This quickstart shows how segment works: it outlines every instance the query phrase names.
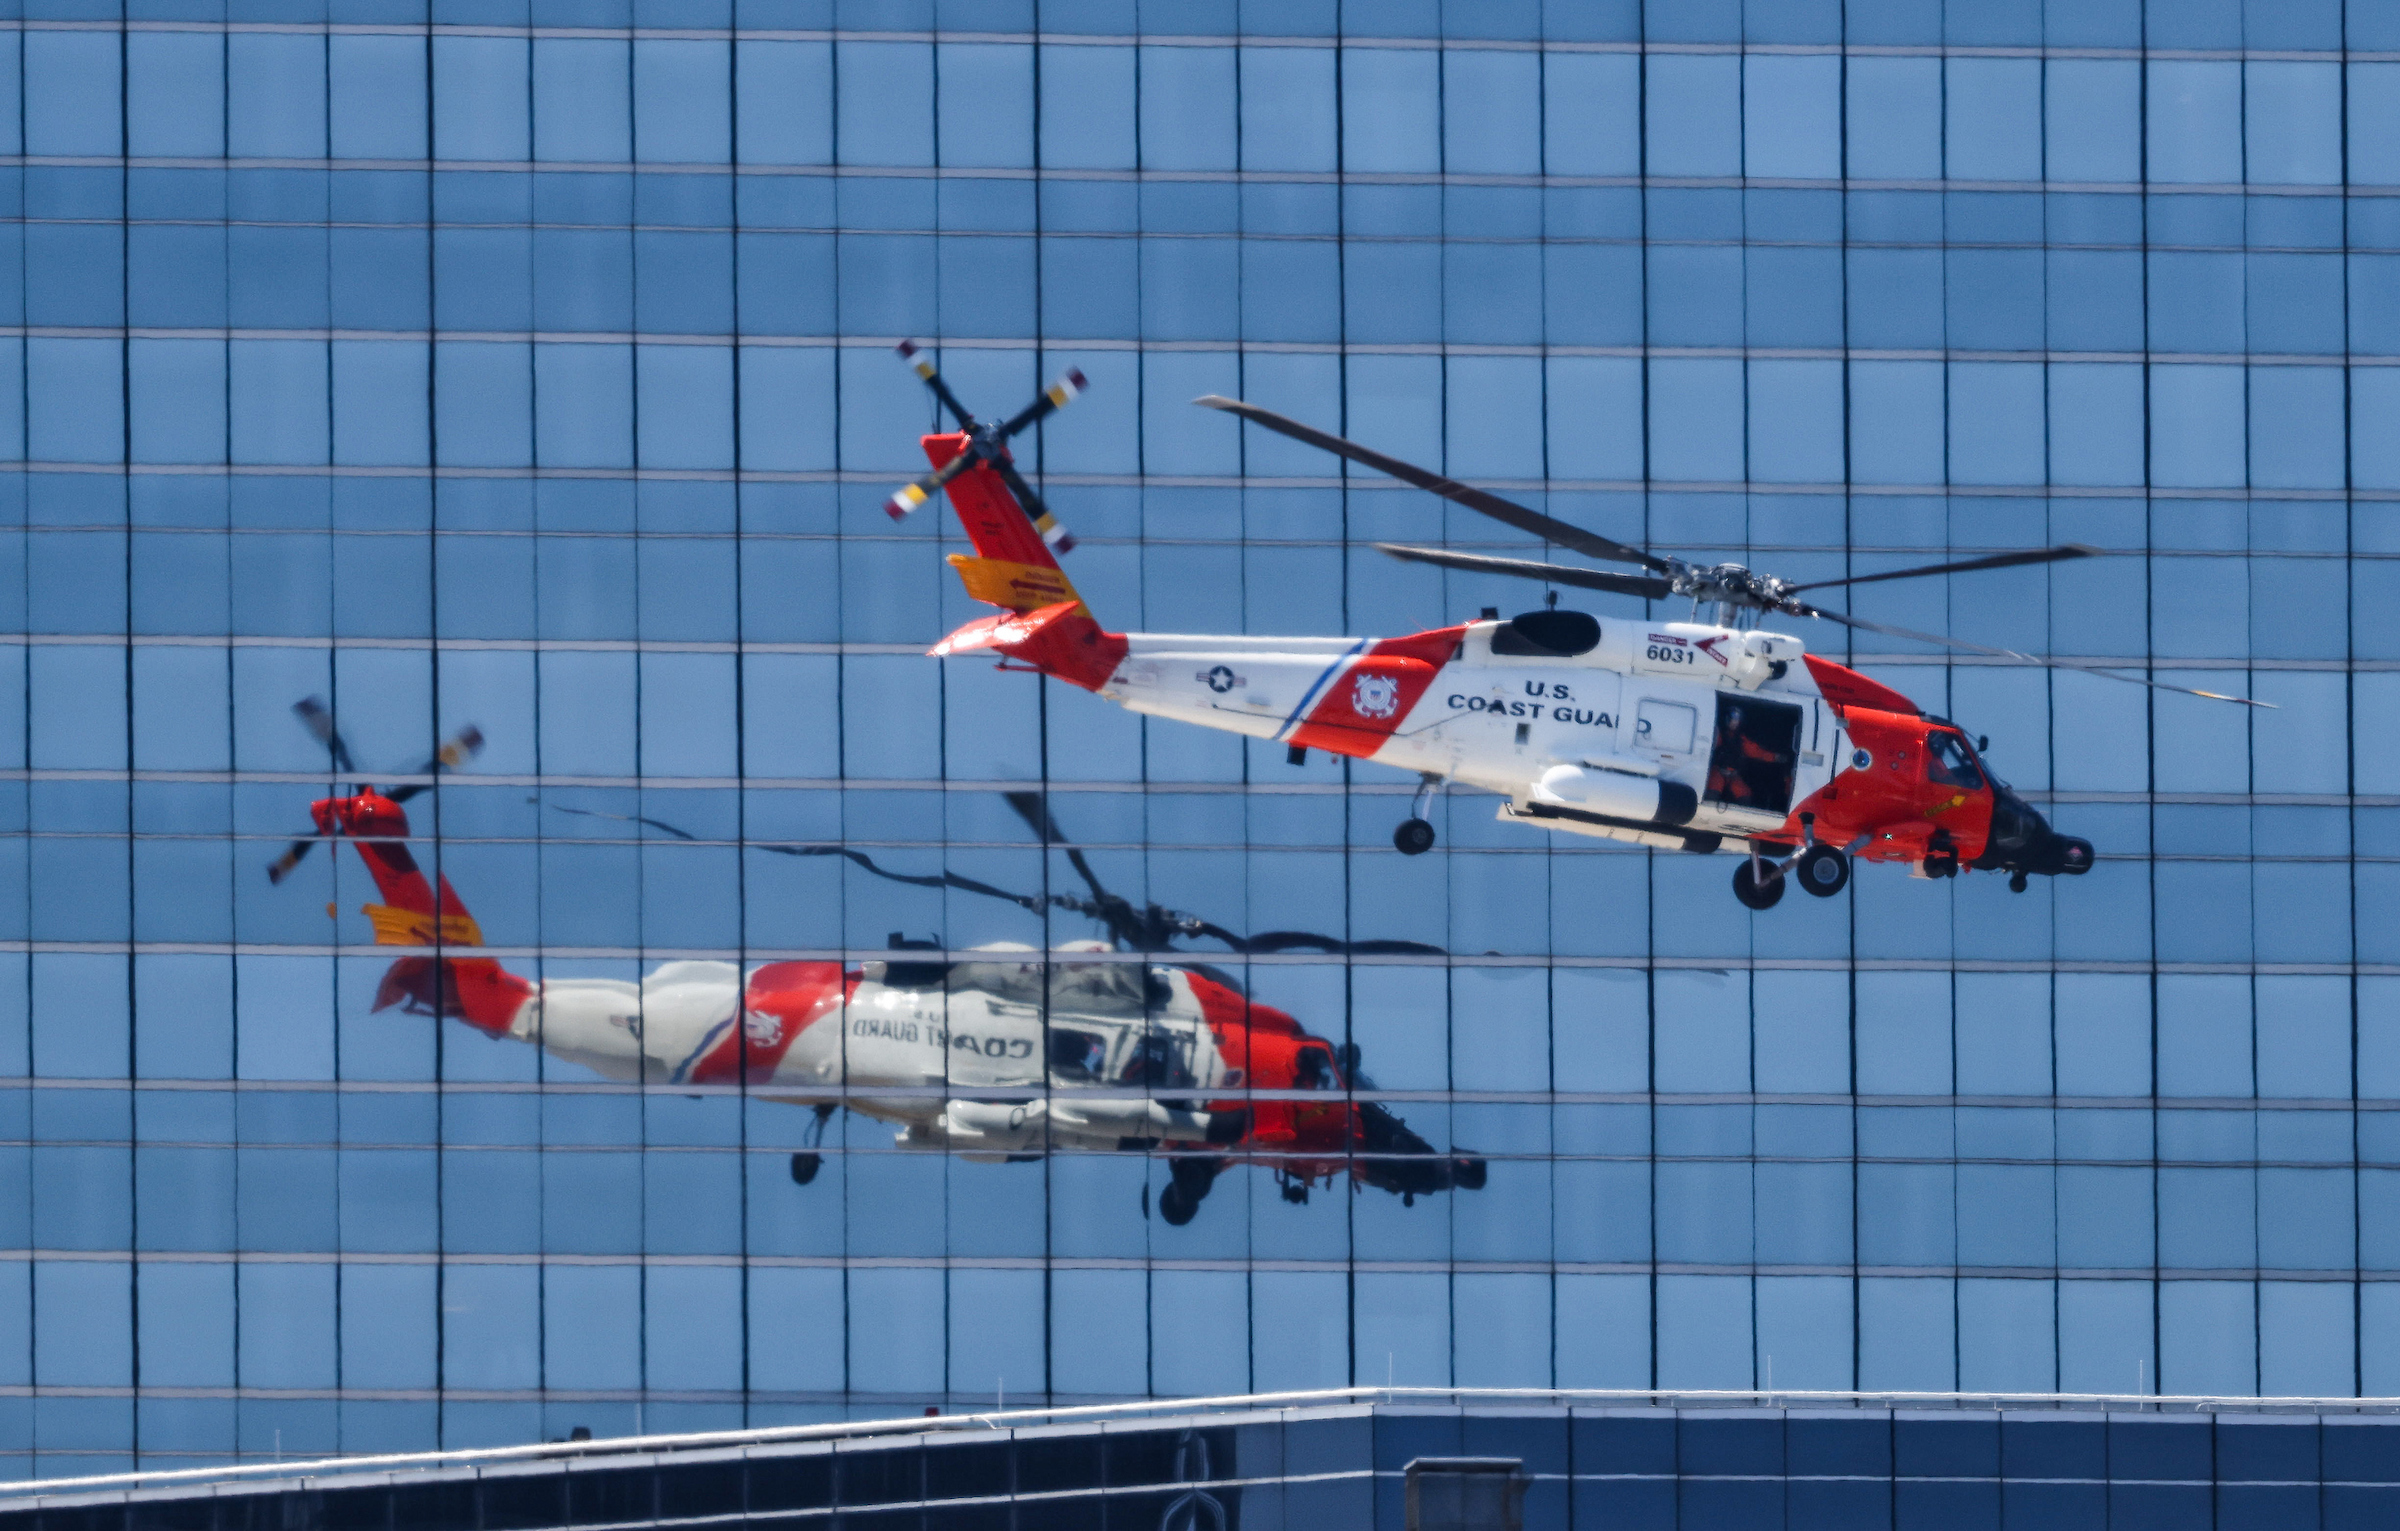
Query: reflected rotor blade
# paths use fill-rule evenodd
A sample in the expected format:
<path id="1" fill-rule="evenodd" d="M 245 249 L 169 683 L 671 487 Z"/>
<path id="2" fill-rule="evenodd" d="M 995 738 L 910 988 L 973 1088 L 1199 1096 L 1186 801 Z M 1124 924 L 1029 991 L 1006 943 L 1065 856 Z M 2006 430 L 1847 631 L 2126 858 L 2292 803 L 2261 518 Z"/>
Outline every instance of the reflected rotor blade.
<path id="1" fill-rule="evenodd" d="M 332 713 L 320 697 L 311 695 L 294 704 L 293 711 L 314 738 L 328 749 L 336 769 L 343 774 L 352 774 L 356 769 L 346 745 L 335 727 Z"/>
<path id="2" fill-rule="evenodd" d="M 1009 805 L 1032 829 L 1045 846 L 1056 845 L 1065 849 L 1068 860 L 1090 889 L 1095 900 L 1108 901 L 1112 896 L 1098 878 L 1082 852 L 1064 834 L 1049 811 L 1045 794 L 1026 791 L 1016 791 L 1003 794 Z"/>
<path id="3" fill-rule="evenodd" d="M 1666 573 L 1672 566 L 1667 560 L 1585 530 L 1484 491 L 1248 403 L 1212 394 L 1198 397 L 1194 403 L 1236 415 L 1255 424 L 1367 466 L 1458 503 L 1532 535 L 1593 558 L 1631 563 Z"/>
<path id="4" fill-rule="evenodd" d="M 1398 559 L 1475 572 L 1536 579 L 1555 584 L 1629 595 L 1644 599 L 1663 599 L 1672 593 L 1672 582 L 1661 578 L 1545 563 L 1539 561 L 1455 552 L 1445 549 L 1378 543 L 1375 547 Z"/>
<path id="5" fill-rule="evenodd" d="M 946 870 L 939 874 L 907 874 L 883 868 L 864 852 L 840 845 L 787 845 L 745 842 L 748 849 L 797 857 L 838 856 L 853 862 L 873 875 L 897 882 L 924 887 L 945 887 L 998 898 L 1032 911 L 1042 907 L 1041 898 L 1011 892 Z M 692 841 L 698 838 L 680 827 L 646 816 L 614 813 L 553 803 L 548 806 L 557 811 L 579 816 L 646 825 L 683 840 Z"/>
<path id="6" fill-rule="evenodd" d="M 696 840 L 696 836 L 678 827 L 653 818 L 594 810 L 554 803 L 547 805 L 554 810 L 572 815 L 646 825 L 686 841 Z M 770 849 L 775 847 L 760 847 Z"/>
<path id="7" fill-rule="evenodd" d="M 1305 948 L 1321 949 L 1331 953 L 1358 955 L 1446 955 L 1445 949 L 1425 943 L 1395 939 L 1373 939 L 1357 941 L 1344 941 L 1318 933 L 1285 931 L 1262 933 L 1240 942 L 1239 949 L 1252 953 L 1270 953 Z"/>
<path id="8" fill-rule="evenodd" d="M 2180 686 L 2098 663 L 2049 658 L 1865 620 L 1795 602 L 1783 608 L 1792 614 L 1826 620 L 1854 628 L 1934 645 L 2009 659 L 2040 666 L 2086 673 L 2205 699 L 2229 701 L 2243 705 L 2271 709 L 2278 705 L 2244 697 Z"/>
<path id="9" fill-rule="evenodd" d="M 2067 544 L 2048 548 L 1999 554 L 1967 560 L 1816 581 L 1785 587 L 1792 592 L 1901 579 L 2048 563 L 2103 555 L 2104 549 L 2082 544 Z"/>

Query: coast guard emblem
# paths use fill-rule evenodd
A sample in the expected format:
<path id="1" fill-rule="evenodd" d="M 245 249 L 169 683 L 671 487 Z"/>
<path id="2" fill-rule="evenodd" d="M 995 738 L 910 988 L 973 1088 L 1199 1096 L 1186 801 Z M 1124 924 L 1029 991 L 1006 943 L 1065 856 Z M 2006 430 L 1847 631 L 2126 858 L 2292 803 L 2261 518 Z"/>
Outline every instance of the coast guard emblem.
<path id="1" fill-rule="evenodd" d="M 1353 685 L 1352 709 L 1361 717 L 1379 719 L 1391 717 L 1397 708 L 1398 688 L 1396 680 L 1390 676 L 1371 674 L 1360 676 Z"/>

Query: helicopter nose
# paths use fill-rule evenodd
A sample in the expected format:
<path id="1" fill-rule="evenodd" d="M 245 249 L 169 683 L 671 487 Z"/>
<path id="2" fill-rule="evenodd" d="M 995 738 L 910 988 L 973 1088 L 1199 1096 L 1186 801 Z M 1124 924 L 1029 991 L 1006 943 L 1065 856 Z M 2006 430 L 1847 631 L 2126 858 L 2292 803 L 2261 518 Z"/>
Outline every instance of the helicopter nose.
<path id="1" fill-rule="evenodd" d="M 2096 853 L 2090 841 L 2077 837 L 2057 837 L 2059 872 L 2068 875 L 2082 875 L 2090 870 Z"/>

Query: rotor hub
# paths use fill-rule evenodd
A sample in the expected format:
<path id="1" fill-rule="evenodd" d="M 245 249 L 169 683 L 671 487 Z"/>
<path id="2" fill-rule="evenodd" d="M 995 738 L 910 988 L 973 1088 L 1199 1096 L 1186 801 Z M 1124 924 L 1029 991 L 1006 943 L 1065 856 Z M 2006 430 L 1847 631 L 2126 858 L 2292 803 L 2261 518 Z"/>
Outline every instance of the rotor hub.
<path id="1" fill-rule="evenodd" d="M 1729 562 L 1708 566 L 1691 565 L 1675 560 L 1670 562 L 1670 576 L 1676 595 L 1737 610 L 1762 611 L 1783 609 L 1791 597 L 1789 582 L 1774 576 L 1761 574 L 1738 563 Z"/>

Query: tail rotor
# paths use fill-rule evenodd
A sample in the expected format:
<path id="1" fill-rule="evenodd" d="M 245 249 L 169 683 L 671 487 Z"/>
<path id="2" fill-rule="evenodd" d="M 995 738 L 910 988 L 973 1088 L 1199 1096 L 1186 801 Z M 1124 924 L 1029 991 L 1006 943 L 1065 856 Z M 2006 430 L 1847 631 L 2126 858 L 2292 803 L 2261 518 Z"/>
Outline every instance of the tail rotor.
<path id="1" fill-rule="evenodd" d="M 294 704 L 293 712 L 313 737 L 326 748 L 337 775 L 350 778 L 359 774 L 350 751 L 339 733 L 332 712 L 321 697 L 311 695 Z M 486 742 L 479 728 L 471 723 L 443 742 L 426 762 L 410 774 L 427 777 L 461 769 L 481 752 Z M 267 868 L 270 884 L 279 885 L 306 858 L 322 835 L 293 840 Z M 404 802 L 424 792 L 431 783 L 422 781 L 396 786 L 388 795 L 393 802 Z"/>
<path id="2" fill-rule="evenodd" d="M 967 448 L 941 468 L 901 488 L 886 503 L 886 512 L 896 521 L 904 519 L 960 474 L 979 466 L 989 466 L 1002 478 L 1053 553 L 1061 556 L 1075 547 L 1075 538 L 1055 518 L 1015 466 L 1005 443 L 1073 400 L 1089 387 L 1080 369 L 1071 368 L 1020 411 L 998 425 L 979 423 L 957 398 L 932 361 L 913 341 L 903 340 L 896 349 L 956 419 L 968 439 Z"/>

